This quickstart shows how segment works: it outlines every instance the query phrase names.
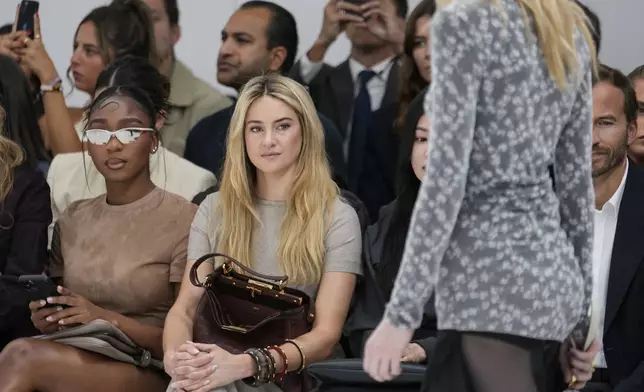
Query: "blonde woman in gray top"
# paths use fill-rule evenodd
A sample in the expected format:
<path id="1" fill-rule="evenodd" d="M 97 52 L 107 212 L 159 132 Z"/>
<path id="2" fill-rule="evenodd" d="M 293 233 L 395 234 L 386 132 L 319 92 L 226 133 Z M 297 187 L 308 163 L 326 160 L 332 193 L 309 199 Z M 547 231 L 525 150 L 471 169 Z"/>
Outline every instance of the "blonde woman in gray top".
<path id="1" fill-rule="evenodd" d="M 566 339 L 590 309 L 592 285 L 591 264 L 594 195 L 591 176 L 591 77 L 595 54 L 583 12 L 573 1 L 549 0 L 445 0 L 432 20 L 432 83 L 424 105 L 433 128 L 426 174 L 417 199 L 400 271 L 383 320 L 365 347 L 365 370 L 378 380 L 387 380 L 399 373 L 402 352 L 422 318 L 423 306 L 435 289 L 438 327 L 443 332 L 433 357 L 425 391 L 532 392 L 545 390 L 544 381 L 538 374 L 544 370 L 544 357 L 553 345 Z M 556 191 L 552 185 L 547 168 L 554 163 Z"/>
<path id="2" fill-rule="evenodd" d="M 315 321 L 311 331 L 270 352 L 277 366 L 277 375 L 286 367 L 288 372 L 296 371 L 307 364 L 328 358 L 339 341 L 357 277 L 361 272 L 361 229 L 356 212 L 340 198 L 338 189 L 332 179 L 325 152 L 324 134 L 311 99 L 303 87 L 290 79 L 276 74 L 252 79 L 243 89 L 237 102 L 228 136 L 226 155 L 219 192 L 207 197 L 198 210 L 190 232 L 187 270 L 203 255 L 215 251 L 230 255 L 259 273 L 274 275 L 287 275 L 295 287 L 308 293 L 314 302 Z M 192 285 L 186 274 L 177 300 L 166 320 L 164 335 L 165 369 L 173 378 L 171 388 L 180 391 L 280 391 L 278 386 L 256 374 L 257 366 L 250 354 L 234 355 L 214 345 L 191 344 L 194 317 L 204 290 Z M 249 378 L 262 385 L 253 389 L 240 380 Z"/>

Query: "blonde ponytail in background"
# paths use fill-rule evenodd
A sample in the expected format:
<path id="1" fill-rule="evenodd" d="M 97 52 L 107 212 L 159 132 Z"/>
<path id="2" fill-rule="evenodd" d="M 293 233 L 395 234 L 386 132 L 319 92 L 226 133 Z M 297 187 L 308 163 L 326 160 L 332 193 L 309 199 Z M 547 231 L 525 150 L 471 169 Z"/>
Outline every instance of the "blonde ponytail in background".
<path id="1" fill-rule="evenodd" d="M 526 16 L 531 18 L 531 22 L 534 26 L 539 43 L 546 60 L 548 69 L 553 79 L 563 91 L 568 87 L 568 75 L 577 73 L 581 68 L 577 58 L 576 46 L 574 40 L 574 31 L 578 28 L 587 41 L 591 51 L 593 72 L 596 68 L 596 51 L 590 29 L 590 24 L 584 11 L 573 0 L 514 0 L 520 5 Z M 437 6 L 441 8 L 457 0 L 437 0 Z M 482 0 L 492 2 L 498 5 L 498 0 Z"/>

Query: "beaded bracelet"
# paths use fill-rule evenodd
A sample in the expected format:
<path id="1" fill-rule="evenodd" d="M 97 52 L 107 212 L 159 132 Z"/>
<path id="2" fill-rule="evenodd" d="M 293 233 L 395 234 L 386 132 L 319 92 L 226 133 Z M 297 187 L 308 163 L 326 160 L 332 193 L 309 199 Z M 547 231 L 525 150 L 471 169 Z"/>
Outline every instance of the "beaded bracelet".
<path id="1" fill-rule="evenodd" d="M 281 382 L 287 374 L 288 372 L 288 358 L 282 348 L 278 346 L 270 346 L 266 348 L 269 350 L 273 350 L 278 353 L 282 359 L 284 363 L 283 369 L 282 370 L 279 375 L 275 376 L 272 381 L 275 382 Z"/>
<path id="2" fill-rule="evenodd" d="M 275 359 L 268 349 L 263 348 L 259 348 L 261 349 L 257 349 L 265 356 L 266 361 L 267 361 L 269 366 L 268 373 L 266 379 L 262 379 L 261 381 L 265 383 L 267 383 L 271 381 L 275 378 L 275 376 L 277 369 L 277 365 Z"/>
<path id="3" fill-rule="evenodd" d="M 246 384 L 252 387 L 258 387 L 267 382 L 263 381 L 266 377 L 268 373 L 268 359 L 264 357 L 263 353 L 259 350 L 255 349 L 249 349 L 244 352 L 252 357 L 257 367 L 257 370 L 254 376 L 243 379 L 242 381 Z"/>

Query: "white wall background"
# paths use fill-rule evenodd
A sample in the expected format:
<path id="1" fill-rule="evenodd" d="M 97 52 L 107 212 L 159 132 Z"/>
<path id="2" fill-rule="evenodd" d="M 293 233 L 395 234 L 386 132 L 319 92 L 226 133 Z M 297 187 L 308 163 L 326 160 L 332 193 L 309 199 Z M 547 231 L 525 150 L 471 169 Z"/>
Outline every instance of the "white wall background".
<path id="1" fill-rule="evenodd" d="M 179 0 L 181 15 L 180 21 L 183 32 L 182 38 L 176 49 L 178 57 L 188 64 L 198 76 L 216 86 L 216 59 L 219 47 L 220 31 L 230 15 L 244 0 Z M 628 72 L 644 62 L 644 0 L 582 0 L 592 8 L 602 19 L 603 38 L 601 56 L 602 61 Z M 59 71 L 62 75 L 68 67 L 72 51 L 73 36 L 79 22 L 92 8 L 108 3 L 110 0 L 41 0 L 40 14 L 43 32 L 43 40 Z M 322 11 L 327 0 L 273 0 L 292 12 L 297 20 L 300 40 L 300 54 L 306 51 L 315 40 L 322 21 Z M 349 44 L 343 36 L 330 50 L 326 61 L 335 64 L 340 62 L 347 56 Z M 0 24 L 11 22 L 14 17 L 17 0 L 0 0 Z M 68 99 L 70 106 L 81 106 L 87 99 L 85 95 L 76 91 Z M 410 9 L 421 0 L 409 0 Z"/>

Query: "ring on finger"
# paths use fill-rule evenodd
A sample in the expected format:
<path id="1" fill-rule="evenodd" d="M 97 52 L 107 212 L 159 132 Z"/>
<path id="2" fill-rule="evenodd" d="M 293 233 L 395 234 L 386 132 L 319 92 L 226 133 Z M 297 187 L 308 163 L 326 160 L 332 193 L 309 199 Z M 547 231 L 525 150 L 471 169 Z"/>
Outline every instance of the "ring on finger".
<path id="1" fill-rule="evenodd" d="M 27 44 L 31 41 L 29 37 L 25 37 L 24 41 L 23 39 L 23 44 L 25 45 Z"/>
<path id="2" fill-rule="evenodd" d="M 577 381 L 577 379 L 575 375 L 572 375 L 571 378 L 569 385 L 569 388 L 572 388 Z"/>
<path id="3" fill-rule="evenodd" d="M 34 37 L 35 40 L 41 39 L 41 35 L 40 34 L 36 34 Z"/>

